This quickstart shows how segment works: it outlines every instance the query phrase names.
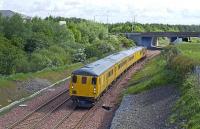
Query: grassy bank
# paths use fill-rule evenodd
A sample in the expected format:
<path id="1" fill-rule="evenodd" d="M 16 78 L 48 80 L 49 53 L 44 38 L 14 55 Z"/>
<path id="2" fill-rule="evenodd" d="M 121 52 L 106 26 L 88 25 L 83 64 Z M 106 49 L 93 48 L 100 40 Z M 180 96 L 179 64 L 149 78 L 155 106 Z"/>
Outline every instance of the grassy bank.
<path id="1" fill-rule="evenodd" d="M 166 69 L 166 62 L 162 56 L 159 56 L 151 60 L 146 64 L 145 64 L 144 68 L 140 71 L 134 74 L 133 75 L 131 80 L 129 83 L 129 87 L 126 91 L 125 94 L 135 94 L 140 93 L 147 90 L 160 86 L 168 84 L 172 82 L 174 82 L 174 74 L 172 70 Z"/>
<path id="2" fill-rule="evenodd" d="M 199 129 L 200 127 L 200 84 L 199 84 L 196 76 L 192 74 L 190 75 L 188 75 L 186 79 L 183 81 L 181 85 L 179 85 L 179 89 L 181 93 L 181 95 L 175 106 L 173 110 L 173 113 L 170 118 L 170 123 L 175 124 L 178 126 L 176 127 L 187 129 Z"/>
<path id="3" fill-rule="evenodd" d="M 198 43 L 184 43 L 186 44 L 181 44 L 177 45 L 177 47 L 181 52 L 183 55 L 188 56 L 188 57 L 193 59 L 196 60 L 200 60 L 200 43 L 196 44 Z"/>
<path id="4" fill-rule="evenodd" d="M 5 106 L 14 101 L 27 96 L 30 95 L 25 89 L 20 87 L 20 84 L 21 82 L 36 78 L 45 79 L 52 83 L 67 77 L 70 76 L 70 75 L 73 70 L 78 68 L 82 66 L 84 64 L 80 63 L 76 63 L 78 64 L 74 64 L 56 68 L 47 69 L 37 72 L 33 73 L 29 73 L 25 74 L 21 73 L 5 77 L 5 76 L 0 77 L 0 103 L 1 107 Z"/>
<path id="5" fill-rule="evenodd" d="M 172 68 L 179 76 L 180 82 L 179 80 L 179 85 L 177 85 L 178 88 L 180 92 L 180 97 L 176 104 L 174 108 L 173 113 L 170 118 L 170 123 L 175 124 L 180 128 L 191 129 L 199 129 L 200 127 L 200 84 L 198 80 L 197 76 L 194 72 L 194 67 L 199 66 L 200 64 L 200 44 L 193 44 L 185 43 L 187 44 L 182 44 L 175 46 L 181 51 L 181 55 L 174 57 L 174 59 L 172 62 Z"/>
<path id="6" fill-rule="evenodd" d="M 194 67 L 200 64 L 200 44 L 193 44 L 195 43 L 189 44 L 185 43 L 174 46 L 170 46 L 165 49 L 161 56 L 155 58 L 147 63 L 142 70 L 133 75 L 131 81 L 129 82 L 129 86 L 125 92 L 125 94 L 136 94 L 157 87 L 172 84 L 172 83 L 176 85 L 180 92 L 180 97 L 173 109 L 173 111 L 169 119 L 170 123 L 175 125 L 179 128 L 192 129 L 199 129 L 200 127 L 200 85 L 198 82 L 197 76 L 193 73 Z"/>

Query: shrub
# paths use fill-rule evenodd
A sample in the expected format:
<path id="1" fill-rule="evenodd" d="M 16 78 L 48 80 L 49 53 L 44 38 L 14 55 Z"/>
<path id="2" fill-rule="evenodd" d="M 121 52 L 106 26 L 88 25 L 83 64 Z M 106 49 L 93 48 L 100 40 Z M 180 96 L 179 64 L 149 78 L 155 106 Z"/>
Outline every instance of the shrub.
<path id="1" fill-rule="evenodd" d="M 171 64 L 172 59 L 178 55 L 180 54 L 180 52 L 177 48 L 177 47 L 173 45 L 168 45 L 170 46 L 165 47 L 161 54 L 162 54 L 163 58 L 164 57 L 168 64 Z"/>
<path id="2" fill-rule="evenodd" d="M 187 76 L 185 81 L 183 83 L 180 88 L 181 90 L 181 96 L 177 102 L 173 112 L 175 112 L 171 115 L 170 119 L 171 123 L 175 123 L 181 128 L 197 129 L 199 128 L 200 116 L 200 84 L 198 84 L 197 78 L 195 75 L 191 74 Z"/>
<path id="3" fill-rule="evenodd" d="M 21 50 L 17 49 L 17 47 L 16 47 L 12 45 L 11 45 L 9 41 L 5 39 L 1 39 L 1 36 L 0 38 L 0 74 L 12 74 L 18 72 L 23 72 L 27 70 L 27 58 L 26 53 Z"/>
<path id="4" fill-rule="evenodd" d="M 79 62 L 84 62 L 86 59 L 85 49 L 83 49 L 79 48 L 81 49 L 76 50 L 74 54 L 72 56 L 72 60 L 74 63 Z"/>
<path id="5" fill-rule="evenodd" d="M 177 74 L 180 74 L 178 75 L 183 76 L 190 72 L 192 72 L 197 64 L 198 64 L 198 61 L 192 59 L 186 56 L 182 55 L 179 55 L 171 59 L 171 61 L 169 65 L 171 69 L 177 72 Z"/>

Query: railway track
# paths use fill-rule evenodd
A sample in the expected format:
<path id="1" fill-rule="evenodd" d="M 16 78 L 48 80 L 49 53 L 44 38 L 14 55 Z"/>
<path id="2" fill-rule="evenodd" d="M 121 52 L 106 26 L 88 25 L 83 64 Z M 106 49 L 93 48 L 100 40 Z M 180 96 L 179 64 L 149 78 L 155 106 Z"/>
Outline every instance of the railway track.
<path id="1" fill-rule="evenodd" d="M 41 105 L 37 108 L 28 114 L 18 121 L 17 121 L 10 126 L 6 128 L 8 129 L 33 129 L 38 126 L 40 122 L 48 117 L 52 113 L 66 102 L 70 100 L 70 97 L 66 95 L 69 91 L 70 90 L 65 90 L 46 102 L 47 103 L 45 103 Z"/>
<path id="2" fill-rule="evenodd" d="M 95 106 L 94 106 L 90 109 L 84 113 L 85 114 L 81 116 L 80 120 L 77 120 L 79 121 L 75 124 L 76 125 L 69 128 L 73 129 L 80 129 L 81 126 L 85 119 L 86 119 L 91 115 L 93 115 L 90 113 L 94 113 L 97 108 L 98 110 L 98 107 L 102 105 L 103 101 L 101 100 L 97 102 Z M 62 124 L 69 119 L 71 115 L 78 113 L 80 112 L 76 111 L 76 107 L 75 105 L 70 109 L 72 110 L 59 120 L 59 122 L 57 122 L 57 124 L 51 129 L 59 129 Z"/>
<path id="3" fill-rule="evenodd" d="M 90 109 L 86 111 L 87 112 L 83 111 L 84 112 L 86 112 L 81 116 L 81 117 L 75 124 L 69 127 L 66 128 L 75 129 L 81 129 L 81 127 L 84 122 L 88 117 L 89 119 L 89 116 L 93 115 L 98 108 L 102 106 L 103 102 L 103 98 L 107 93 L 112 91 L 112 89 L 116 86 L 114 85 L 118 85 L 119 82 L 123 80 L 122 79 L 126 76 L 126 73 L 122 75 L 124 77 L 120 77 L 113 85 L 111 85 L 107 91 L 108 92 L 105 92 L 96 104 Z M 52 129 L 59 129 L 64 122 L 68 120 L 66 119 L 69 119 L 71 115 L 73 115 L 77 113 L 80 113 L 74 109 L 76 109 L 76 106 L 74 106 L 68 114 L 67 114 L 60 120 L 59 121 Z"/>
<path id="4" fill-rule="evenodd" d="M 78 122 L 75 126 L 75 127 L 72 128 L 75 129 L 80 129 L 82 124 L 83 124 L 83 123 L 89 116 L 94 114 L 94 113 L 98 108 L 98 107 L 102 105 L 103 101 L 102 100 L 99 102 L 87 112 L 83 115 L 83 116 Z"/>
<path id="5" fill-rule="evenodd" d="M 73 112 L 74 114 L 74 112 L 76 108 L 76 106 L 73 106 L 70 112 L 68 113 L 62 118 L 61 119 L 52 129 L 56 129 L 59 128 L 60 125 L 63 124 L 64 121 L 70 117 Z"/>
<path id="6" fill-rule="evenodd" d="M 53 113 L 70 100 L 69 96 L 65 94 L 70 91 L 68 90 L 66 90 L 56 96 L 33 111 L 20 120 L 11 125 L 8 129 L 34 129 L 43 128 L 42 122 L 45 123 L 45 121 L 48 121 L 48 119 Z M 54 129 L 61 128 L 64 126 L 66 126 L 66 124 L 72 122 L 73 124 L 67 127 L 64 128 L 68 128 L 79 129 L 84 125 L 84 123 L 90 116 L 94 115 L 96 110 L 102 106 L 103 102 L 103 97 L 115 87 L 116 88 L 122 80 L 122 79 L 126 78 L 126 74 L 130 72 L 129 71 L 128 69 L 118 80 L 116 80 L 114 84 L 108 89 L 106 93 L 104 93 L 100 99 L 95 105 L 95 106 L 88 110 L 81 111 L 79 110 L 75 110 L 77 109 L 75 105 L 72 105 L 68 107 L 67 112 L 63 113 L 62 116 L 60 116 L 58 117 L 56 122 L 52 123 L 52 127 L 48 127 Z M 151 54 L 150 55 L 148 58 L 149 59 L 155 56 L 156 55 Z M 73 116 L 80 116 L 75 118 L 77 119 L 75 121 L 73 117 Z M 55 119 L 53 116 L 52 119 Z"/>
<path id="7" fill-rule="evenodd" d="M 98 102 L 96 103 L 94 107 L 92 107 L 89 111 L 88 109 L 88 113 L 87 111 L 83 116 L 78 122 L 73 129 L 81 129 L 81 127 L 85 120 L 91 116 L 94 115 L 95 111 L 100 107 L 102 107 L 103 103 L 103 100 L 106 95 L 114 89 L 112 88 L 117 88 L 115 87 L 119 85 L 118 84 L 126 77 L 126 74 L 130 71 L 128 70 L 124 72 L 121 77 L 112 84 L 109 88 L 102 96 Z M 134 67 L 133 65 L 132 67 Z"/>
<path id="8" fill-rule="evenodd" d="M 108 91 L 99 99 L 101 100 L 97 102 L 97 104 L 86 113 L 83 116 L 73 128 L 74 129 L 81 129 L 84 124 L 85 121 L 86 123 L 86 119 L 91 118 L 92 118 L 92 117 L 95 113 L 96 110 L 100 108 L 99 107 L 101 108 L 103 104 L 105 98 L 104 97 L 115 88 L 119 86 L 119 85 L 123 85 L 123 83 L 121 84 L 119 83 L 123 81 L 122 80 L 126 78 L 127 75 L 131 73 L 131 68 L 133 71 L 135 63 L 133 66 L 128 69 L 128 70 L 124 72 L 120 78 L 112 85 L 111 86 L 109 90 L 108 88 Z M 145 61 L 146 59 L 146 61 L 156 56 L 158 54 L 150 54 L 150 56 L 149 56 L 144 60 L 141 61 Z"/>

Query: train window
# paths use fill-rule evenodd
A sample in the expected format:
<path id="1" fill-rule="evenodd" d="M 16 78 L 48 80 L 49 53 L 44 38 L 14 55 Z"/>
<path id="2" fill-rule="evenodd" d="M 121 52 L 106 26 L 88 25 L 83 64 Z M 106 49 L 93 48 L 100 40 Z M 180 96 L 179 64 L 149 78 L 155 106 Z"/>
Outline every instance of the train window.
<path id="1" fill-rule="evenodd" d="M 97 79 L 98 78 L 93 77 L 92 80 L 92 84 L 95 85 L 96 85 Z"/>
<path id="2" fill-rule="evenodd" d="M 72 78 L 72 82 L 75 83 L 77 82 L 77 76 L 74 75 Z"/>
<path id="3" fill-rule="evenodd" d="M 87 77 L 82 77 L 82 84 L 86 84 L 87 82 Z"/>

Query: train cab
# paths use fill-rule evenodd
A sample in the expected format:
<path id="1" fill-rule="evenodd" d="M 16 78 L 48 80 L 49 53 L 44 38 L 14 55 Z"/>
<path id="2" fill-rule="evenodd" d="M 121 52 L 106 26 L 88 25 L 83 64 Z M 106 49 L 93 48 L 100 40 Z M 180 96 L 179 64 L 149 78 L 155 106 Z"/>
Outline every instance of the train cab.
<path id="1" fill-rule="evenodd" d="M 72 73 L 72 78 L 70 84 L 70 95 L 72 98 L 73 102 L 77 104 L 80 107 L 89 107 L 93 105 L 90 105 L 94 102 L 94 98 L 96 98 L 98 92 L 97 90 L 98 84 L 97 77 L 93 76 L 89 76 Z"/>

